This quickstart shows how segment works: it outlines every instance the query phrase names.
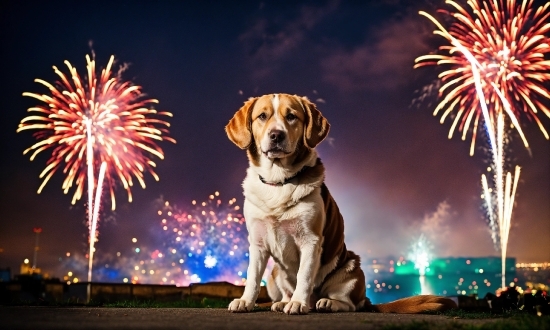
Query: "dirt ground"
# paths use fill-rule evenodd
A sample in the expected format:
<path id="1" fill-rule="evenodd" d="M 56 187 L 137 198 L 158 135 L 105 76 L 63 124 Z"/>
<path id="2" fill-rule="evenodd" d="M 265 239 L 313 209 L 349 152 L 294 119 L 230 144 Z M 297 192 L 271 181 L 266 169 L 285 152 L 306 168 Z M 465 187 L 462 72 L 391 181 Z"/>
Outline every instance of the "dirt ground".
<path id="1" fill-rule="evenodd" d="M 410 315 L 359 313 L 337 313 L 331 314 L 311 313 L 307 315 L 293 316 L 266 311 L 262 311 L 240 314 L 231 313 L 224 309 L 192 308 L 111 308 L 89 307 L 7 307 L 0 307 L 0 329 L 7 329 L 260 329 L 264 330 L 275 329 L 279 330 L 302 329 L 318 330 L 323 329 L 379 329 L 387 325 L 404 325 L 408 323 L 426 321 L 440 325 L 453 322 L 474 324 L 494 322 L 494 319 L 475 320 L 455 319 L 444 316 L 434 315 Z"/>

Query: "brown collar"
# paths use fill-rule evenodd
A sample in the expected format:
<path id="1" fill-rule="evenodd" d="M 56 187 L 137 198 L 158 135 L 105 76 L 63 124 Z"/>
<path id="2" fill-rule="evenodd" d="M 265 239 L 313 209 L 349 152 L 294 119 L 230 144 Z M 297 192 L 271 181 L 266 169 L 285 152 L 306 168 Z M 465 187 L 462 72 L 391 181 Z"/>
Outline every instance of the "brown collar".
<path id="1" fill-rule="evenodd" d="M 289 183 L 290 183 L 290 181 L 294 179 L 309 169 L 313 167 L 311 166 L 305 166 L 297 172 L 297 173 L 290 177 L 285 179 L 283 182 L 267 182 L 260 174 L 259 177 L 260 181 L 265 184 L 272 186 L 283 186 Z M 317 158 L 315 166 L 319 165 L 321 163 L 320 158 Z"/>

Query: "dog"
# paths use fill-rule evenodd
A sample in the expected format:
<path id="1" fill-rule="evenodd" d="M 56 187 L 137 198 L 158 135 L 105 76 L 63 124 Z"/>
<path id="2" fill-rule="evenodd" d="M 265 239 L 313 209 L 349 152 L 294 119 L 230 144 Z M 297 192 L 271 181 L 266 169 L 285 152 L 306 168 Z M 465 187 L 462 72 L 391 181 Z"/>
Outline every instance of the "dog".
<path id="1" fill-rule="evenodd" d="M 238 110 L 225 128 L 228 138 L 240 148 L 246 150 L 249 162 L 246 176 L 242 184 L 245 198 L 243 210 L 249 235 L 249 264 L 246 283 L 242 297 L 231 302 L 227 309 L 232 312 L 248 312 L 253 310 L 260 288 L 260 282 L 269 258 L 273 258 L 275 264 L 267 281 L 267 290 L 272 301 L 271 310 L 288 314 L 307 314 L 311 309 L 320 312 L 348 312 L 360 310 L 390 313 L 419 313 L 429 311 L 441 311 L 457 307 L 453 301 L 442 297 L 427 295 L 405 298 L 386 304 L 372 305 L 366 296 L 365 277 L 360 265 L 360 257 L 346 248 L 344 240 L 344 222 L 337 205 L 324 183 L 325 169 L 314 148 L 327 137 L 331 125 L 312 102 L 305 97 L 286 94 L 270 94 L 250 99 Z"/>

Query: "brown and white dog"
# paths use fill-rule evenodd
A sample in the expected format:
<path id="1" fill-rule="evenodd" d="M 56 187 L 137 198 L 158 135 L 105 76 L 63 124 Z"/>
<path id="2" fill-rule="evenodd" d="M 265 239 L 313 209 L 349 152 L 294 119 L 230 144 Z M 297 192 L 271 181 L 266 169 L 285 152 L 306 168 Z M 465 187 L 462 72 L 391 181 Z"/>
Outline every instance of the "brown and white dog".
<path id="1" fill-rule="evenodd" d="M 337 206 L 324 183 L 324 168 L 314 148 L 327 136 L 330 125 L 313 103 L 306 98 L 287 94 L 270 94 L 248 100 L 237 112 L 226 127 L 228 138 L 239 147 L 247 151 L 250 165 L 243 183 L 244 195 L 244 214 L 249 235 L 249 264 L 246 284 L 242 297 L 231 302 L 228 308 L 230 312 L 246 312 L 252 310 L 260 290 L 260 284 L 268 259 L 273 257 L 275 264 L 266 286 L 273 302 L 271 310 L 291 314 L 304 314 L 314 309 L 320 312 L 343 312 L 361 309 L 380 312 L 415 313 L 446 310 L 457 306 L 451 299 L 434 296 L 416 296 L 381 305 L 372 305 L 366 296 L 365 280 L 358 255 L 346 249 L 344 241 L 344 223 Z"/>

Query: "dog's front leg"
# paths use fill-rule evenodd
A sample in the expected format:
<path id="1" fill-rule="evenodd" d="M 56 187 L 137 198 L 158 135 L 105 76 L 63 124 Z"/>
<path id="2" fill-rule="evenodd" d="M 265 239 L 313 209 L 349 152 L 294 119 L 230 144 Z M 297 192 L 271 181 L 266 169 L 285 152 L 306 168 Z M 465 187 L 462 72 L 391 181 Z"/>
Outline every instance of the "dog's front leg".
<path id="1" fill-rule="evenodd" d="M 249 312 L 254 308 L 255 302 L 260 291 L 260 285 L 262 274 L 264 273 L 269 255 L 266 249 L 255 244 L 251 244 L 249 250 L 249 264 L 244 292 L 240 299 L 235 299 L 229 304 L 228 310 L 232 312 Z"/>
<path id="2" fill-rule="evenodd" d="M 309 311 L 309 298 L 312 292 L 314 284 L 314 280 L 317 274 L 320 262 L 320 257 L 321 253 L 319 240 L 315 239 L 301 246 L 300 266 L 297 275 L 297 281 L 296 288 L 291 298 L 291 300 L 284 308 L 284 313 L 291 314 L 307 314 Z"/>

